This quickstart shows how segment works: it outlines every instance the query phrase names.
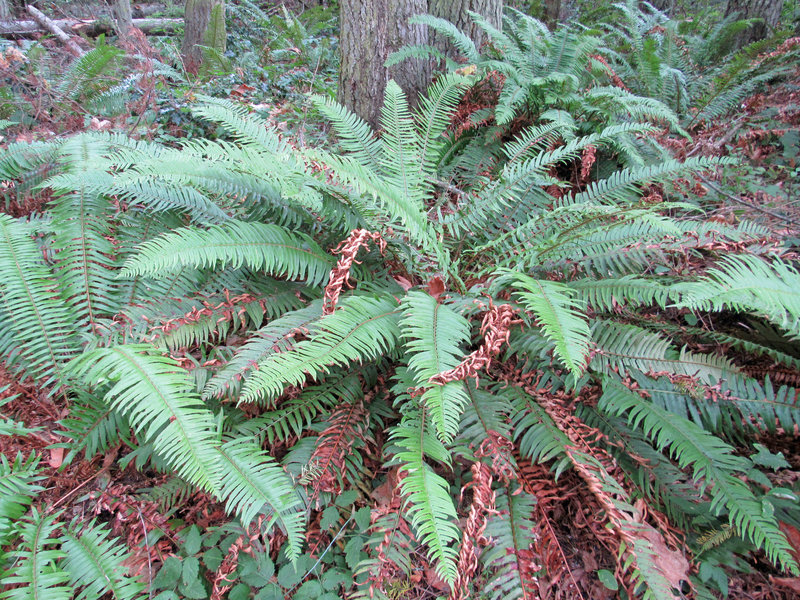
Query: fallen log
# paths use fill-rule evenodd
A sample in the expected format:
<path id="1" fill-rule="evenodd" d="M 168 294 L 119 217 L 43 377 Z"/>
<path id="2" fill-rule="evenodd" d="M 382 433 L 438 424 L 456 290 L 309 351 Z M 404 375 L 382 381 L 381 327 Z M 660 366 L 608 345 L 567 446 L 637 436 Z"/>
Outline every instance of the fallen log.
<path id="1" fill-rule="evenodd" d="M 26 8 L 36 22 L 42 27 L 54 35 L 59 41 L 63 43 L 70 53 L 79 58 L 83 56 L 84 52 L 69 35 L 64 32 L 57 24 L 33 6 L 27 4 Z"/>
<path id="2" fill-rule="evenodd" d="M 51 21 L 61 29 L 72 33 L 89 37 L 95 37 L 101 34 L 111 34 L 114 30 L 113 24 L 110 20 L 96 19 L 81 20 L 77 19 L 55 19 Z M 17 37 L 24 38 L 45 32 L 45 28 L 35 21 L 31 20 L 23 21 L 0 21 L 0 37 Z M 146 34 L 161 31 L 168 33 L 174 32 L 178 27 L 183 25 L 183 19 L 177 18 L 143 18 L 132 20 L 133 26 L 141 30 Z"/>

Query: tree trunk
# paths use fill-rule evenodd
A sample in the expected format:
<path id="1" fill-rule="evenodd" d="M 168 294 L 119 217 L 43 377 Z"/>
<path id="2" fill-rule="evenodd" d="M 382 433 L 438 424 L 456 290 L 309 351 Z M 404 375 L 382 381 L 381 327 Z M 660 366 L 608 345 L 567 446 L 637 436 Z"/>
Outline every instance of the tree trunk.
<path id="1" fill-rule="evenodd" d="M 479 49 L 486 38 L 483 31 L 475 24 L 469 15 L 468 11 L 476 12 L 494 27 L 500 29 L 502 25 L 503 0 L 430 0 L 428 10 L 431 15 L 445 19 L 453 23 L 462 31 L 469 35 Z M 447 54 L 453 57 L 456 53 L 449 41 L 438 34 L 433 34 L 432 44 Z"/>
<path id="2" fill-rule="evenodd" d="M 224 0 L 186 0 L 184 17 L 185 25 L 185 30 L 182 48 L 182 52 L 185 68 L 192 73 L 197 73 L 203 61 L 204 53 L 203 46 L 212 48 L 221 53 L 225 51 L 226 34 L 225 29 L 225 7 Z"/>
<path id="3" fill-rule="evenodd" d="M 113 7 L 113 13 L 115 25 L 118 35 L 122 38 L 126 38 L 132 26 L 132 13 L 130 0 L 115 0 Z"/>
<path id="4" fill-rule="evenodd" d="M 10 0 L 0 0 L 0 21 L 7 21 L 11 19 L 12 15 L 10 3 Z"/>
<path id="5" fill-rule="evenodd" d="M 740 47 L 764 38 L 775 28 L 779 21 L 783 2 L 782 0 L 728 0 L 726 11 L 726 16 L 737 12 L 739 19 L 762 19 L 762 22 L 757 23 L 740 33 L 736 38 L 735 46 Z"/>
<path id="6" fill-rule="evenodd" d="M 543 12 L 544 20 L 548 27 L 552 30 L 558 25 L 560 16 L 562 3 L 561 0 L 544 0 Z"/>
<path id="7" fill-rule="evenodd" d="M 340 42 L 341 62 L 339 86 L 339 101 L 377 129 L 386 83 L 392 77 L 405 92 L 413 105 L 430 80 L 430 68 L 427 61 L 407 60 L 388 69 L 383 65 L 390 54 L 406 44 L 427 44 L 427 32 L 424 26 L 408 24 L 408 19 L 412 16 L 426 13 L 426 0 L 340 0 Z"/>

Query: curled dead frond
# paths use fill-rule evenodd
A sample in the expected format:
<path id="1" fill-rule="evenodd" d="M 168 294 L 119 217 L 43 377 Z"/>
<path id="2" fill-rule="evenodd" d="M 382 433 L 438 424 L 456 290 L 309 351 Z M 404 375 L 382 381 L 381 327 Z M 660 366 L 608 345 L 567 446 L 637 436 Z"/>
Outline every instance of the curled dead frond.
<path id="1" fill-rule="evenodd" d="M 496 513 L 495 504 L 495 494 L 491 487 L 493 478 L 489 467 L 481 462 L 474 462 L 471 468 L 473 480 L 462 488 L 462 496 L 467 487 L 472 487 L 473 496 L 461 546 L 459 553 L 458 570 L 455 581 L 452 587 L 448 600 L 463 600 L 469 597 L 469 584 L 478 569 L 479 545 L 484 546 L 489 542 L 484 535 L 487 515 Z"/>
<path id="2" fill-rule="evenodd" d="M 340 255 L 336 265 L 330 272 L 329 281 L 325 288 L 323 307 L 323 316 L 333 313 L 342 289 L 345 284 L 350 285 L 349 276 L 350 270 L 356 258 L 357 253 L 362 246 L 367 246 L 370 240 L 377 244 L 382 254 L 386 248 L 386 242 L 378 232 L 371 232 L 365 229 L 354 229 L 347 238 L 340 243 L 333 252 Z"/>
<path id="3" fill-rule="evenodd" d="M 508 343 L 509 335 L 511 326 L 519 321 L 515 319 L 515 310 L 510 304 L 504 304 L 499 306 L 491 305 L 481 324 L 481 332 L 484 337 L 484 341 L 478 349 L 467 356 L 454 368 L 437 374 L 430 378 L 429 382 L 433 384 L 442 385 L 452 381 L 463 380 L 472 377 L 477 379 L 479 369 L 488 368 L 491 363 L 492 357 L 498 353 L 504 344 Z"/>

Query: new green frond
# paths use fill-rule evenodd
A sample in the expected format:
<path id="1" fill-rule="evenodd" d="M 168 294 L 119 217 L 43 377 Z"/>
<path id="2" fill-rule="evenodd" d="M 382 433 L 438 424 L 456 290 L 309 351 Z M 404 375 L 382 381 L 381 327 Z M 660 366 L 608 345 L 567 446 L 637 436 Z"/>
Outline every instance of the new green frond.
<path id="1" fill-rule="evenodd" d="M 532 311 L 539 322 L 545 335 L 555 343 L 556 355 L 574 375 L 579 376 L 585 368 L 588 356 L 591 337 L 588 323 L 580 314 L 585 307 L 575 297 L 574 291 L 565 285 L 547 280 L 537 280 L 520 273 L 511 274 L 516 285 L 524 291 L 517 293 L 526 309 Z"/>
<path id="2" fill-rule="evenodd" d="M 462 346 L 468 342 L 470 337 L 470 326 L 467 320 L 447 306 L 440 304 L 428 293 L 421 291 L 411 291 L 406 296 L 401 306 L 403 317 L 401 322 L 402 336 L 409 354 L 408 365 L 416 386 L 424 391 L 421 398 L 440 438 L 444 441 L 450 441 L 457 432 L 461 413 L 469 400 L 464 388 L 464 382 L 458 381 L 448 382 L 442 385 L 429 383 L 432 377 L 457 366 L 463 356 Z"/>
<path id="3" fill-rule="evenodd" d="M 204 268 L 226 266 L 237 268 L 245 266 L 253 270 L 263 270 L 275 276 L 282 276 L 292 279 L 306 279 L 311 286 L 323 282 L 334 262 L 309 236 L 297 233 L 289 233 L 281 227 L 271 224 L 243 222 L 232 220 L 222 225 L 214 226 L 204 230 L 192 227 L 187 227 L 142 244 L 137 254 L 126 261 L 120 277 L 131 277 L 139 275 L 162 275 L 179 267 Z"/>

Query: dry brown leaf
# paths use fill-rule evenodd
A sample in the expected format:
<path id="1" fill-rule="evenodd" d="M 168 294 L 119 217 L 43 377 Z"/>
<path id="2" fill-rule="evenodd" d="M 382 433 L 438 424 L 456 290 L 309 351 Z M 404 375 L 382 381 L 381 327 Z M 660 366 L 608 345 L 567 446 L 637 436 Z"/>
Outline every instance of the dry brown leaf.
<path id="1" fill-rule="evenodd" d="M 689 574 L 690 564 L 682 552 L 675 550 L 671 550 L 665 543 L 661 534 L 655 529 L 647 525 L 644 525 L 639 531 L 638 537 L 649 542 L 657 558 L 655 564 L 661 571 L 664 576 L 674 588 L 680 589 L 682 581 L 689 579 Z"/>
<path id="2" fill-rule="evenodd" d="M 800 578 L 792 578 L 770 577 L 771 581 L 779 585 L 787 587 L 792 590 L 796 592 L 800 593 Z"/>

